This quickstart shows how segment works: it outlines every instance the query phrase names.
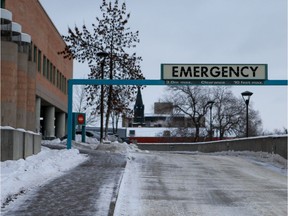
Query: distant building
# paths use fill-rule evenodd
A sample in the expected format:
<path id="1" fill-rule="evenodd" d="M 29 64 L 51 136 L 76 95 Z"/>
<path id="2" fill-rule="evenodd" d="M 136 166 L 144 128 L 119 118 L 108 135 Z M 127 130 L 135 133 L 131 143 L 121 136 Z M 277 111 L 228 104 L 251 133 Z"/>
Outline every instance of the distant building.
<path id="1" fill-rule="evenodd" d="M 183 114 L 174 114 L 174 107 L 172 103 L 162 102 L 154 102 L 154 114 L 144 114 L 144 105 L 142 100 L 141 91 L 138 91 L 136 101 L 134 107 L 134 118 L 129 118 L 123 119 L 122 124 L 123 127 L 165 127 L 169 128 L 174 127 L 179 127 L 194 128 L 195 126 L 191 118 Z M 205 127 L 205 118 L 203 118 L 200 123 L 200 127 Z"/>
<path id="2" fill-rule="evenodd" d="M 67 80 L 73 77 L 73 61 L 58 55 L 57 52 L 63 50 L 66 45 L 56 28 L 42 6 L 39 0 L 1 0 L 1 125 L 14 127 L 41 133 L 46 137 L 60 137 L 64 135 L 66 130 L 67 104 Z"/>
<path id="3" fill-rule="evenodd" d="M 145 126 L 148 127 L 181 127 L 194 128 L 195 126 L 191 118 L 186 116 L 183 114 L 145 114 Z M 203 118 L 200 124 L 200 127 L 205 127 L 205 118 Z"/>
<path id="4" fill-rule="evenodd" d="M 155 102 L 154 105 L 154 114 L 167 114 L 171 115 L 173 112 L 173 103 L 169 102 Z"/>

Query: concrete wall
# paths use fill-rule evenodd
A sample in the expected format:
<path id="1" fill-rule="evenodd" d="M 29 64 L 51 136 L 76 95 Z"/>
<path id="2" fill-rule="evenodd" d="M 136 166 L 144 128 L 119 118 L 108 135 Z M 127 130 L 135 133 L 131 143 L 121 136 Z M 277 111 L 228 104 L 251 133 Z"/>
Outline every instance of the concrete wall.
<path id="1" fill-rule="evenodd" d="M 183 144 L 185 143 L 176 143 L 154 144 L 137 144 L 138 147 L 143 150 L 162 151 L 197 151 L 206 153 L 226 151 L 247 151 L 260 152 L 258 151 L 270 153 L 277 154 L 286 159 L 287 159 L 287 136 L 272 136 L 268 137 L 258 137 L 246 139 L 247 138 L 230 140 L 210 142 Z"/>
<path id="2" fill-rule="evenodd" d="M 25 131 L 5 128 L 3 130 L 1 127 L 1 161 L 12 160 L 17 160 L 22 158 L 25 159 L 31 155 L 39 153 L 41 150 L 41 135 L 34 133 L 30 133 Z"/>

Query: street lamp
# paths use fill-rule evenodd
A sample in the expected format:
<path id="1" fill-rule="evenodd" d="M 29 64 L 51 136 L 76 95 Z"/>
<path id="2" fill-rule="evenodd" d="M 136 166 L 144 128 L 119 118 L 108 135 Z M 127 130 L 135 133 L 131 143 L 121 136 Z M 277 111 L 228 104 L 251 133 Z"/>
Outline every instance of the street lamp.
<path id="1" fill-rule="evenodd" d="M 209 135 L 210 137 L 210 141 L 212 141 L 212 110 L 213 104 L 216 102 L 212 101 L 208 101 L 207 104 L 208 105 L 210 105 L 209 109 L 210 107 L 210 131 Z"/>
<path id="2" fill-rule="evenodd" d="M 244 99 L 246 106 L 246 137 L 250 136 L 249 135 L 249 131 L 248 126 L 249 128 L 248 123 L 248 107 L 250 99 L 250 98 L 253 94 L 252 92 L 246 91 L 241 93 L 243 99 Z"/>
<path id="3" fill-rule="evenodd" d="M 104 105 L 104 92 L 103 85 L 101 85 L 101 93 L 100 110 L 100 140 L 101 144 L 103 140 L 103 121 Z M 96 55 L 100 58 L 102 59 L 101 64 L 101 78 L 103 81 L 104 77 L 104 69 L 105 59 L 108 55 L 108 53 L 104 52 L 98 52 Z"/>

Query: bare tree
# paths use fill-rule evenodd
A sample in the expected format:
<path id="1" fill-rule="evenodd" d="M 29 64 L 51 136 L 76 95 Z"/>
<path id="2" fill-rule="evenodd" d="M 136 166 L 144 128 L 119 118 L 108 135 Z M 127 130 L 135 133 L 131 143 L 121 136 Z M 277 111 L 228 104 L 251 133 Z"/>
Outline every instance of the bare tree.
<path id="1" fill-rule="evenodd" d="M 126 4 L 123 2 L 121 6 L 118 0 L 114 0 L 114 4 L 105 0 L 103 0 L 100 9 L 102 13 L 102 18 L 96 17 L 96 24 L 92 24 L 93 31 L 91 33 L 84 24 L 81 31 L 76 25 L 74 30 L 68 28 L 68 36 L 63 36 L 63 38 L 67 43 L 65 50 L 59 53 L 65 56 L 63 57 L 76 59 L 80 62 L 84 62 L 87 61 L 91 71 L 89 75 L 89 79 L 101 79 L 103 73 L 104 79 L 144 79 L 143 75 L 140 69 L 140 63 L 143 59 L 135 54 L 137 53 L 131 51 L 139 42 L 138 36 L 139 32 L 131 32 L 127 24 L 130 17 L 130 14 L 126 12 Z M 106 111 L 105 135 L 107 135 L 109 120 L 112 110 L 115 109 L 125 112 L 129 107 L 130 102 L 135 96 L 137 92 L 137 86 L 109 86 L 104 88 Z M 95 107 L 95 112 L 99 111 L 100 105 L 99 97 L 100 91 L 100 86 L 87 86 L 86 89 L 88 95 L 87 100 L 88 104 Z M 104 59 L 99 59 L 96 54 L 100 52 L 105 52 L 109 55 Z M 104 71 L 103 72 L 100 66 L 100 61 L 105 61 Z M 118 92 L 125 92 L 125 98 L 120 98 L 119 95 L 122 95 Z"/>
<path id="2" fill-rule="evenodd" d="M 288 134 L 288 131 L 286 127 L 281 128 L 283 129 L 275 128 L 277 129 L 273 129 L 273 131 L 266 130 L 261 133 L 264 135 L 283 135 Z"/>
<path id="3" fill-rule="evenodd" d="M 210 88 L 199 86 L 168 86 L 169 94 L 169 100 L 174 106 L 174 112 L 178 113 L 182 113 L 189 117 L 192 123 L 195 128 L 195 140 L 198 141 L 200 136 L 200 128 L 203 124 L 203 120 L 208 110 L 208 101 L 212 99 L 209 97 L 210 92 Z M 188 131 L 182 129 L 180 131 Z"/>
<path id="4" fill-rule="evenodd" d="M 274 129 L 272 133 L 270 134 L 283 135 L 288 134 L 287 128 L 283 127 L 282 131 L 281 129 Z"/>
<path id="5" fill-rule="evenodd" d="M 87 104 L 87 100 L 86 95 L 85 86 L 74 86 L 74 93 L 73 98 L 74 96 L 73 103 L 73 110 L 76 112 L 85 113 L 86 115 L 86 124 L 89 125 L 95 125 L 97 122 L 97 115 Z"/>
<path id="6" fill-rule="evenodd" d="M 235 133 L 236 128 L 240 128 L 238 126 L 242 121 L 243 119 L 241 118 L 243 111 L 244 107 L 242 103 L 239 99 L 234 96 L 231 90 L 231 87 L 226 87 L 218 86 L 213 88 L 212 92 L 213 96 L 213 99 L 215 103 L 213 107 L 214 112 L 213 119 L 213 128 L 219 131 L 219 139 L 223 139 L 225 135 L 227 135 Z"/>
<path id="7" fill-rule="evenodd" d="M 250 102 L 249 107 L 248 118 L 249 136 L 258 136 L 262 134 L 263 132 L 262 124 L 262 120 L 258 111 L 253 108 L 253 103 Z M 241 114 L 240 115 L 241 120 L 235 129 L 234 132 L 235 133 L 237 137 L 245 137 L 246 135 L 246 108 L 244 108 L 245 104 L 243 106 L 243 99 L 239 97 L 239 101 L 242 101 L 243 110 Z"/>
<path id="8" fill-rule="evenodd" d="M 213 117 L 213 128 L 219 131 L 219 138 L 222 139 L 227 136 L 235 136 L 240 137 L 245 135 L 246 131 L 246 106 L 242 98 L 235 96 L 232 91 L 231 87 L 225 86 L 218 86 L 213 88 L 212 92 L 213 96 L 212 96 L 215 103 L 213 107 L 214 112 Z M 253 109 L 253 106 L 250 102 L 249 109 L 249 134 L 252 136 L 259 135 L 262 130 L 262 122 L 260 117 L 259 112 Z"/>
<path id="9" fill-rule="evenodd" d="M 203 124 L 203 120 L 208 111 L 209 106 L 208 101 L 214 101 L 212 120 L 213 122 L 212 127 L 219 132 L 220 140 L 227 136 L 235 136 L 239 137 L 244 136 L 246 129 L 246 107 L 243 99 L 234 95 L 230 87 L 224 86 L 226 87 L 218 86 L 214 87 L 194 86 L 168 86 L 169 96 L 166 97 L 165 101 L 173 103 L 174 108 L 173 115 L 181 113 L 189 117 L 193 124 L 196 130 L 192 130 L 185 126 L 180 126 L 172 132 L 175 136 L 188 135 L 195 136 L 196 141 L 200 136 L 200 129 Z M 253 136 L 261 134 L 262 130 L 262 122 L 258 111 L 253 109 L 253 104 L 249 104 L 249 134 Z M 209 132 L 210 127 L 205 129 Z"/>
<path id="10" fill-rule="evenodd" d="M 116 134 L 118 130 L 118 124 L 121 117 L 126 116 L 132 116 L 133 111 L 129 108 L 128 107 L 131 102 L 135 102 L 134 101 L 131 97 L 130 100 L 128 100 L 126 98 L 126 93 L 127 89 L 123 89 L 122 91 L 116 91 L 118 97 L 120 101 L 124 101 L 122 102 L 124 103 L 115 105 L 114 106 L 111 113 L 112 127 L 113 133 L 115 133 Z"/>

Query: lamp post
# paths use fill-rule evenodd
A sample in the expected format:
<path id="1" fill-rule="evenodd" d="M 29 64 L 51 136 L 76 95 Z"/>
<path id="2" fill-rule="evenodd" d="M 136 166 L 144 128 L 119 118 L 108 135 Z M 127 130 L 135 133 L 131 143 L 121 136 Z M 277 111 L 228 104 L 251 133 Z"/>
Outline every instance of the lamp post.
<path id="1" fill-rule="evenodd" d="M 246 106 L 246 137 L 249 137 L 249 130 L 248 126 L 249 128 L 248 113 L 248 107 L 250 99 L 250 98 L 253 94 L 252 92 L 246 91 L 241 93 L 242 97 L 245 102 Z"/>
<path id="2" fill-rule="evenodd" d="M 100 109 L 100 141 L 102 144 L 103 140 L 103 124 L 104 120 L 103 122 L 104 106 L 104 89 L 102 84 L 101 86 L 101 92 Z M 104 77 L 104 69 L 105 59 L 108 55 L 108 53 L 104 52 L 98 52 L 97 55 L 99 57 L 102 59 L 101 64 L 101 78 L 103 81 Z"/>
<path id="3" fill-rule="evenodd" d="M 212 110 L 213 104 L 216 102 L 212 101 L 208 101 L 207 104 L 208 105 L 210 105 L 209 109 L 210 107 L 210 132 L 209 133 L 210 141 L 212 141 Z"/>

